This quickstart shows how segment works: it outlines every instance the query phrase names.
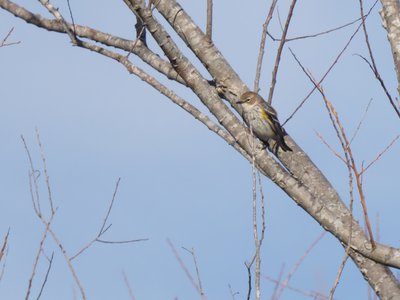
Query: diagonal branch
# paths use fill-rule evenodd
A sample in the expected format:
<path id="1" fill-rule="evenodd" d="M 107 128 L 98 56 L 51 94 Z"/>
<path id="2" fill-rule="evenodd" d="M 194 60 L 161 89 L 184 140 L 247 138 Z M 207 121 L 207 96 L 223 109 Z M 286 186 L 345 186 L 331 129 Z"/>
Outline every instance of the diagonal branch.
<path id="1" fill-rule="evenodd" d="M 268 14 L 265 22 L 263 25 L 263 29 L 261 39 L 259 52 L 256 70 L 256 73 L 254 85 L 254 92 L 258 93 L 259 91 L 259 84 L 260 78 L 263 59 L 265 47 L 266 37 L 268 30 L 268 26 L 272 18 L 275 7 L 278 0 L 272 0 Z"/>
<path id="2" fill-rule="evenodd" d="M 378 70 L 374 57 L 371 46 L 369 40 L 365 19 L 363 5 L 363 1 L 359 0 L 360 6 L 360 11 L 362 18 L 362 22 L 365 39 L 369 54 L 372 65 L 371 69 L 372 69 L 376 78 L 379 82 L 387 97 L 394 110 L 399 118 L 400 118 L 400 111 L 395 104 L 393 99 L 388 90 Z"/>
<path id="3" fill-rule="evenodd" d="M 267 102 L 271 104 L 276 83 L 276 79 L 280 62 L 283 49 L 284 45 L 286 41 L 286 37 L 289 27 L 293 13 L 297 0 L 292 0 L 291 6 L 290 6 L 288 14 L 286 21 L 281 38 L 281 40 L 277 53 L 274 68 L 272 74 L 271 84 L 270 87 L 269 94 Z"/>

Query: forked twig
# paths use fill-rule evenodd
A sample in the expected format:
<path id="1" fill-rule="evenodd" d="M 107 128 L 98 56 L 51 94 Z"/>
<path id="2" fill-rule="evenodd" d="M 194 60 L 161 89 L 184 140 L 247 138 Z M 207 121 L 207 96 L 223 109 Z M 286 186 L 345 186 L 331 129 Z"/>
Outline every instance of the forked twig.
<path id="1" fill-rule="evenodd" d="M 198 285 L 190 273 L 187 267 L 181 258 L 175 247 L 169 238 L 166 240 L 174 255 L 185 274 L 191 283 L 192 285 L 200 295 L 200 289 Z"/>
<path id="2" fill-rule="evenodd" d="M 362 19 L 362 24 L 366 43 L 371 61 L 371 63 L 369 63 L 364 57 L 364 60 L 368 63 L 374 74 L 376 78 L 379 82 L 387 97 L 394 110 L 399 118 L 400 118 L 400 111 L 395 104 L 392 97 L 389 92 L 378 70 L 373 54 L 371 46 L 369 40 L 365 19 L 363 5 L 363 1 L 359 0 L 360 6 L 360 12 Z"/>
<path id="3" fill-rule="evenodd" d="M 109 217 L 114 204 L 121 179 L 122 178 L 118 178 L 113 194 L 111 201 L 106 214 L 103 220 L 103 222 L 100 229 L 95 238 L 94 238 L 90 241 L 78 251 L 75 255 L 71 256 L 71 260 L 73 260 L 89 248 L 96 242 L 104 243 L 109 244 L 123 244 L 149 240 L 147 239 L 136 239 L 121 241 L 108 241 L 100 239 L 108 230 L 112 225 L 112 224 L 106 226 Z"/>
<path id="4" fill-rule="evenodd" d="M 10 37 L 14 29 L 14 27 L 12 27 L 0 43 L 0 48 L 2 47 L 9 46 L 21 43 L 20 41 L 16 42 L 13 42 L 7 43 L 8 38 Z"/>
<path id="5" fill-rule="evenodd" d="M 84 289 L 79 279 L 68 254 L 64 247 L 52 229 L 50 225 L 53 216 L 55 215 L 55 210 L 47 221 L 38 209 L 36 205 L 34 205 L 34 210 L 37 216 L 45 227 L 45 233 L 49 232 L 57 246 L 58 246 L 66 261 L 72 275 L 81 293 L 82 299 L 86 300 L 86 294 Z M 31 173 L 29 174 L 30 190 L 33 201 L 35 204 L 35 198 L 34 194 L 36 195 L 37 203 L 40 204 L 39 197 L 39 191 L 37 183 L 37 179 L 38 178 L 34 177 L 34 186 L 32 186 L 32 182 L 31 177 L 35 174 L 36 170 L 34 167 L 30 152 L 28 147 L 22 135 L 21 137 L 30 163 Z M 46 181 L 46 184 L 49 184 L 49 181 Z M 48 191 L 51 188 L 47 186 Z M 44 242 L 43 237 L 41 243 Z M 28 287 L 28 294 L 30 289 L 29 287 Z M 46 166 L 44 164 L 44 169 Z M 33 273 L 35 271 L 35 267 L 34 269 Z M 47 170 L 44 171 L 47 172 Z"/>
<path id="6" fill-rule="evenodd" d="M 336 57 L 328 68 L 327 70 L 318 82 L 320 86 L 327 76 L 338 62 L 341 57 L 346 50 L 349 46 L 356 35 L 362 26 L 362 24 L 359 24 L 355 31 L 353 33 L 350 37 L 345 45 Z M 306 96 L 300 103 L 292 113 L 282 124 L 283 127 L 288 121 L 294 117 L 294 116 L 310 97 L 316 89 L 315 85 L 314 84 L 312 88 L 310 91 Z M 365 15 L 365 19 L 368 17 L 372 10 L 375 6 L 377 4 L 378 0 L 376 0 L 369 10 Z M 294 57 L 294 55 L 293 51 L 289 48 L 290 51 Z"/>
<path id="7" fill-rule="evenodd" d="M 200 295 L 202 299 L 206 299 L 205 293 L 204 293 L 201 280 L 199 269 L 197 261 L 195 254 L 194 248 L 193 248 L 190 250 L 184 247 L 181 248 L 183 249 L 190 253 L 193 259 L 195 267 L 197 279 L 199 290 Z"/>
<path id="8" fill-rule="evenodd" d="M 328 109 L 334 116 L 335 120 L 332 119 L 332 122 L 336 122 L 340 130 L 340 134 L 344 141 L 346 146 L 345 149 L 349 156 L 349 160 L 350 164 L 355 176 L 361 203 L 363 209 L 364 217 L 367 227 L 372 248 L 375 248 L 375 242 L 373 236 L 372 231 L 369 220 L 367 210 L 364 193 L 362 187 L 361 181 L 361 177 L 360 173 L 357 168 L 355 162 L 350 145 L 339 117 L 337 112 L 330 101 L 326 97 L 321 87 L 314 81 L 326 104 Z"/>

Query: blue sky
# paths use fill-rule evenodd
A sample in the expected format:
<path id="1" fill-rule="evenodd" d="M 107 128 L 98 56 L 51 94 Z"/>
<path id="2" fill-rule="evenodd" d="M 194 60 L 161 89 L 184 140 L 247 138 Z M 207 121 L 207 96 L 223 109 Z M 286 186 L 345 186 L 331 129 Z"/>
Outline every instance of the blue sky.
<path id="1" fill-rule="evenodd" d="M 121 272 L 126 272 L 137 299 L 199 299 L 165 240 L 170 239 L 194 276 L 194 268 L 190 255 L 180 247 L 195 248 L 204 289 L 208 299 L 230 299 L 228 284 L 237 293 L 236 299 L 245 299 L 247 291 L 247 273 L 243 263 L 253 255 L 251 196 L 251 168 L 246 160 L 220 139 L 174 104 L 112 61 L 71 45 L 66 36 L 45 31 L 29 25 L 0 10 L 0 33 L 2 37 L 14 26 L 11 41 L 22 41 L 16 46 L 0 48 L 0 80 L 2 84 L 0 119 L 0 163 L 2 171 L 0 175 L 0 235 L 4 235 L 10 227 L 10 250 L 4 277 L 0 283 L 0 298 L 5 299 L 21 299 L 25 294 L 43 227 L 33 212 L 29 191 L 27 158 L 20 136 L 24 136 L 30 148 L 36 167 L 41 167 L 40 154 L 35 137 L 35 126 L 39 130 L 47 160 L 54 201 L 58 209 L 52 226 L 68 252 L 73 254 L 97 234 L 106 212 L 117 180 L 121 176 L 117 199 L 109 220 L 113 225 L 103 238 L 110 240 L 149 238 L 146 242 L 123 245 L 95 244 L 73 262 L 89 299 L 130 299 Z M 367 55 L 361 30 L 323 85 L 326 93 L 336 107 L 349 134 L 353 132 L 372 97 L 371 107 L 353 146 L 359 164 L 371 161 L 398 133 L 398 119 L 366 64 L 355 53 Z M 322 232 L 322 228 L 265 177 L 262 181 L 266 201 L 267 227 L 262 256 L 262 273 L 277 278 L 283 263 L 286 275 L 309 246 Z M 262 26 L 270 3 L 230 1 L 229 6 L 221 1 L 214 1 L 214 42 L 248 85 L 252 88 Z M 348 203 L 347 169 L 319 140 L 314 131 L 320 132 L 335 148 L 340 148 L 320 97 L 316 93 L 285 128 L 321 169 Z M 396 144 L 363 178 L 370 218 L 376 230 L 376 214 L 380 216 L 380 237 L 383 243 L 398 247 L 399 205 L 397 189 L 400 145 Z M 291 280 L 291 285 L 306 291 L 316 291 L 328 294 L 343 256 L 343 248 L 327 233 L 305 260 Z M 308 1 L 297 3 L 288 37 L 314 33 L 341 25 L 359 17 L 358 1 Z M 134 19 L 122 2 L 84 1 L 72 4 L 75 22 L 128 38 L 133 36 Z M 355 25 L 329 35 L 287 43 L 317 78 L 322 76 L 355 29 Z M 282 120 L 286 119 L 312 87 L 286 49 L 283 55 L 273 102 Z M 45 244 L 46 253 L 55 252 L 54 263 L 42 299 L 73 299 L 78 290 L 58 248 L 49 237 Z M 390 49 L 378 13 L 379 3 L 368 19 L 368 28 L 377 64 L 391 92 L 395 95 L 397 86 Z M 336 299 L 367 299 L 367 283 L 349 260 L 336 294 Z M 261 84 L 261 94 L 266 97 L 277 45 L 268 40 Z M 182 5 L 202 27 L 205 23 L 205 1 L 181 1 Z M 200 101 L 189 91 L 161 78 L 187 100 L 200 108 Z M 42 258 L 32 291 L 33 297 L 38 293 L 47 265 Z M 36 2 L 21 0 L 16 2 L 48 17 L 46 11 Z M 280 299 L 310 299 L 287 289 Z M 262 293 L 269 299 L 274 285 L 262 280 Z M 280 1 L 279 10 L 282 19 L 286 16 L 289 1 Z M 270 27 L 277 37 L 280 33 L 278 21 L 274 18 Z M 362 224 L 360 206 L 357 201 L 355 212 Z M 65 3 L 54 2 L 66 16 Z M 42 200 L 46 203 L 46 189 L 41 184 Z M 131 57 L 134 63 L 143 66 L 137 57 Z M 158 50 L 149 37 L 150 47 Z"/>

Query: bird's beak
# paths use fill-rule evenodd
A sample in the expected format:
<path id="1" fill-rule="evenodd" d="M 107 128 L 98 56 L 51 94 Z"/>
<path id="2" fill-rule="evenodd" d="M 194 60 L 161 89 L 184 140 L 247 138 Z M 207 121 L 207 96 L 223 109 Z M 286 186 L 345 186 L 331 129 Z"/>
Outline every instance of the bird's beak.
<path id="1" fill-rule="evenodd" d="M 239 100 L 235 103 L 240 104 L 242 104 L 248 101 L 245 100 Z"/>

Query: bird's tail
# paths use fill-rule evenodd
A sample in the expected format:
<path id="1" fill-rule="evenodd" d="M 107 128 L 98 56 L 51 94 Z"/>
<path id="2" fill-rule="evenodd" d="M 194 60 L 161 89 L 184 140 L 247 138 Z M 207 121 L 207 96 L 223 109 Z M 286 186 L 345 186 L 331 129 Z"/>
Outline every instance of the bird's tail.
<path id="1" fill-rule="evenodd" d="M 287 151 L 292 151 L 292 150 L 286 143 L 283 136 L 279 136 L 279 141 L 277 141 L 277 143 L 282 150 L 286 152 Z"/>

